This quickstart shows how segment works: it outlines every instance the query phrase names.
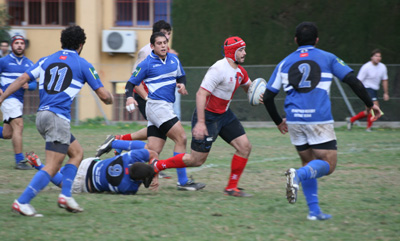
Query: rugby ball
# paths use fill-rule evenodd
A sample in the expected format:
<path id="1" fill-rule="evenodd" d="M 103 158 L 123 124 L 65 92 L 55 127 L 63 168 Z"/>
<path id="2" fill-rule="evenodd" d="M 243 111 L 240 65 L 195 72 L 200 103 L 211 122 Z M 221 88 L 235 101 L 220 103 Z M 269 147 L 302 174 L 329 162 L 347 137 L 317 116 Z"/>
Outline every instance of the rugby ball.
<path id="1" fill-rule="evenodd" d="M 267 82 L 262 78 L 256 78 L 251 84 L 248 90 L 248 100 L 250 104 L 250 105 L 255 106 L 260 104 L 259 99 L 261 94 L 265 94 L 264 93 L 266 89 Z"/>

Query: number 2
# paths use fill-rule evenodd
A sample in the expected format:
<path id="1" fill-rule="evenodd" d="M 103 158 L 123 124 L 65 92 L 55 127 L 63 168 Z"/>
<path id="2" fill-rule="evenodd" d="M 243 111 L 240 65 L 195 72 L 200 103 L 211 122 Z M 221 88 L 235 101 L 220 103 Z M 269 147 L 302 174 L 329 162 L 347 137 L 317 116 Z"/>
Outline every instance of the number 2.
<path id="1" fill-rule="evenodd" d="M 311 81 L 309 80 L 307 80 L 309 76 L 311 70 L 311 66 L 310 65 L 306 63 L 303 63 L 299 65 L 298 68 L 300 72 L 301 74 L 302 72 L 302 77 L 300 82 L 298 86 L 300 88 L 310 88 L 311 86 Z"/>

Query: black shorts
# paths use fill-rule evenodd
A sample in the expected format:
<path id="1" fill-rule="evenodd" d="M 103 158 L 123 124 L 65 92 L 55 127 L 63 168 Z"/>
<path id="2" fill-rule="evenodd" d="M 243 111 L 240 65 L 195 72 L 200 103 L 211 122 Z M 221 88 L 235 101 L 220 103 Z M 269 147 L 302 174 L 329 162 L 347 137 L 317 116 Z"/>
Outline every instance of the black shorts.
<path id="1" fill-rule="evenodd" d="M 337 142 L 336 140 L 332 140 L 324 143 L 312 145 L 306 144 L 298 146 L 295 146 L 297 151 L 302 151 L 306 150 L 310 148 L 313 149 L 330 150 L 337 150 Z"/>
<path id="2" fill-rule="evenodd" d="M 191 149 L 198 152 L 210 152 L 212 144 L 217 138 L 219 135 L 225 142 L 229 143 L 233 140 L 245 134 L 245 130 L 239 121 L 234 113 L 229 109 L 225 113 L 221 114 L 205 111 L 205 116 L 206 124 L 209 136 L 207 136 L 202 140 L 197 140 L 192 136 Z M 195 110 L 192 117 L 192 130 L 197 122 L 197 111 Z"/>
<path id="3" fill-rule="evenodd" d="M 180 120 L 176 117 L 175 117 L 164 123 L 158 128 L 154 125 L 148 126 L 147 132 L 147 136 L 149 137 L 151 136 L 158 137 L 158 138 L 166 140 L 167 139 L 167 135 L 168 131 Z"/>
<path id="4" fill-rule="evenodd" d="M 378 91 L 371 88 L 366 88 L 367 91 L 369 95 L 373 101 L 377 101 L 378 99 L 377 91 L 378 93 Z"/>

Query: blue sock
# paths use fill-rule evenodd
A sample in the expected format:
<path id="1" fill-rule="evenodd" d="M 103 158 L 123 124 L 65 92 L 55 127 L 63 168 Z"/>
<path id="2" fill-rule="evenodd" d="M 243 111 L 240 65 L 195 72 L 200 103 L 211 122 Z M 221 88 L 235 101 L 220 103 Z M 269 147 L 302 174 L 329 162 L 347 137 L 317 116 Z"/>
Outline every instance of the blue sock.
<path id="1" fill-rule="evenodd" d="M 0 138 L 2 138 L 3 140 L 4 137 L 2 133 L 3 131 L 3 127 L 0 126 Z"/>
<path id="2" fill-rule="evenodd" d="M 25 204 L 30 203 L 30 202 L 41 190 L 47 186 L 50 181 L 51 177 L 47 172 L 40 170 L 41 171 L 37 172 L 25 190 L 18 199 L 18 203 Z"/>
<path id="3" fill-rule="evenodd" d="M 132 141 L 118 140 L 114 140 L 111 145 L 113 149 L 120 149 L 128 151 L 136 149 L 142 149 L 144 148 L 146 144 L 145 142 L 136 140 Z"/>
<path id="4" fill-rule="evenodd" d="M 318 186 L 317 179 L 308 179 L 310 180 L 305 180 L 301 183 L 304 196 L 305 196 L 306 201 L 309 208 L 309 214 L 313 216 L 319 215 L 321 212 L 319 205 L 318 196 Z"/>
<path id="5" fill-rule="evenodd" d="M 15 154 L 15 159 L 17 164 L 25 159 L 24 155 L 21 153 L 17 153 L 19 154 Z"/>
<path id="6" fill-rule="evenodd" d="M 39 166 L 34 166 L 35 169 L 40 170 L 46 165 L 42 164 Z"/>
<path id="7" fill-rule="evenodd" d="M 57 186 L 59 186 L 61 184 L 63 176 L 60 172 L 57 172 L 53 178 L 52 177 L 50 181 Z M 42 164 L 41 165 L 37 167 L 38 166 L 34 166 L 35 169 L 40 170 L 46 165 Z"/>
<path id="8" fill-rule="evenodd" d="M 188 181 L 186 170 L 186 168 L 176 168 L 177 173 L 178 181 L 180 184 L 181 185 L 185 185 Z M 173 155 L 175 156 L 179 154 L 182 154 L 177 152 L 176 152 L 175 151 Z"/>
<path id="9" fill-rule="evenodd" d="M 71 192 L 72 184 L 76 175 L 77 171 L 77 167 L 75 165 L 71 164 L 66 164 L 62 170 L 61 171 L 62 176 L 63 176 L 62 180 L 62 184 L 61 193 L 62 194 L 68 197 L 71 197 Z"/>
<path id="10" fill-rule="evenodd" d="M 327 175 L 329 172 L 330 166 L 328 162 L 321 160 L 316 159 L 318 160 L 313 160 L 308 163 L 307 165 L 300 168 L 296 170 L 298 176 L 300 181 L 318 178 Z"/>

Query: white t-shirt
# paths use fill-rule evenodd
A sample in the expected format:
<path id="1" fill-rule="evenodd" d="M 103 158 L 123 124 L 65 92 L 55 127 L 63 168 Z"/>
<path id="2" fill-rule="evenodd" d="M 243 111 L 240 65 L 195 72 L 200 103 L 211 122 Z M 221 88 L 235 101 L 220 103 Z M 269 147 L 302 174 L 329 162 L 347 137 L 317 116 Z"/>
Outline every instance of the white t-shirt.
<path id="1" fill-rule="evenodd" d="M 231 66 L 226 58 L 223 58 L 210 67 L 207 72 L 203 79 L 200 87 L 211 93 L 211 94 L 207 99 L 206 110 L 215 113 L 221 114 L 227 111 L 229 107 L 231 101 L 235 92 L 239 86 L 251 83 L 246 70 L 240 65 L 235 69 Z"/>
<path id="2" fill-rule="evenodd" d="M 134 65 L 133 66 L 132 73 L 134 72 L 138 64 L 142 62 L 147 57 L 152 51 L 150 44 L 150 43 L 146 45 L 140 49 L 138 53 L 138 57 Z"/>
<path id="3" fill-rule="evenodd" d="M 362 82 L 365 87 L 366 88 L 370 88 L 375 90 L 379 90 L 381 81 L 383 80 L 387 80 L 388 79 L 387 70 L 386 66 L 382 63 L 377 63 L 379 64 L 375 65 L 370 61 L 369 61 L 362 66 L 357 76 L 358 79 Z"/>

